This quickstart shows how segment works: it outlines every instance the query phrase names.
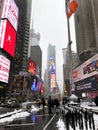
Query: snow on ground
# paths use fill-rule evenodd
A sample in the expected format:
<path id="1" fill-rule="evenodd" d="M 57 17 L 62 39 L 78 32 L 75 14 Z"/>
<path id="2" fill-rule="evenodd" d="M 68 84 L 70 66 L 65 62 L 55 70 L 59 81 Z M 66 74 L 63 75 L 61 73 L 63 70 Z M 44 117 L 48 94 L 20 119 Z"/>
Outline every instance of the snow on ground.
<path id="1" fill-rule="evenodd" d="M 67 130 L 63 120 L 64 119 L 60 118 L 57 123 L 58 130 Z M 98 115 L 94 114 L 95 126 L 95 130 L 98 130 Z M 73 130 L 74 129 L 70 126 L 69 125 L 69 130 Z M 75 129 L 75 130 L 79 130 L 79 126 L 78 125 Z M 89 124 L 88 126 L 88 130 L 92 130 L 89 128 Z M 84 126 L 84 130 L 86 130 L 85 125 Z"/>
<path id="2" fill-rule="evenodd" d="M 7 123 L 14 122 L 12 121 L 17 120 L 25 118 L 30 115 L 30 113 L 26 111 L 22 111 L 22 109 L 18 110 L 16 110 L 12 112 L 8 112 L 5 114 L 0 115 L 0 125 Z M 57 123 L 58 130 L 67 130 L 64 122 L 62 118 L 60 118 Z M 95 130 L 98 130 L 98 115 L 96 114 L 94 114 L 95 128 Z M 32 106 L 31 112 L 36 112 L 40 110 L 41 109 L 43 109 L 41 108 L 43 107 L 39 108 L 33 105 Z M 70 125 L 69 127 L 70 129 L 68 130 L 73 130 L 73 129 Z M 77 126 L 75 130 L 79 130 L 79 126 Z M 93 109 L 97 109 L 98 111 L 98 107 L 96 107 L 94 108 L 93 106 Z M 92 130 L 89 128 L 88 126 L 88 130 Z M 85 127 L 84 125 L 84 130 L 86 130 Z M 8 116 L 10 117 L 6 117 L 4 116 Z M 10 116 L 9 115 L 12 115 Z"/>
<path id="3" fill-rule="evenodd" d="M 12 112 L 8 112 L 4 114 L 2 114 L 0 115 L 0 119 L 6 116 L 10 116 L 10 115 L 20 112 L 22 112 L 22 109 L 16 110 L 16 109 Z M 2 110 L 2 107 L 1 108 Z"/>
<path id="4" fill-rule="evenodd" d="M 26 111 L 22 111 L 22 109 L 18 110 L 14 110 L 13 112 L 8 112 L 5 114 L 0 115 L 0 125 L 7 123 L 13 122 L 15 120 L 21 119 L 25 118 L 30 115 L 30 113 Z M 42 108 L 38 108 L 32 105 L 31 113 L 32 112 L 36 112 L 40 110 Z M 8 116 L 10 117 L 7 117 Z"/>
<path id="5" fill-rule="evenodd" d="M 30 115 L 30 113 L 26 112 L 19 112 L 21 113 L 17 113 L 13 115 L 12 115 L 9 117 L 7 117 L 0 119 L 0 124 L 9 123 L 17 119 L 25 118 L 26 117 Z"/>

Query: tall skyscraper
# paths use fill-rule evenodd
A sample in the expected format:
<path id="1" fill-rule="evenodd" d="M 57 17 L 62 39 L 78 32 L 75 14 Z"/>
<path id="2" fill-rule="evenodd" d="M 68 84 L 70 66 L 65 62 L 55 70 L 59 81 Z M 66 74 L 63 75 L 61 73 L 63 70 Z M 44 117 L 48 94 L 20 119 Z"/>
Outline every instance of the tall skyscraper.
<path id="1" fill-rule="evenodd" d="M 17 38 L 16 49 L 15 58 L 11 60 L 13 61 L 11 65 L 11 69 L 13 74 L 17 74 L 21 71 L 25 71 L 25 72 L 27 71 L 28 61 L 27 63 L 28 59 L 28 54 L 29 38 L 30 23 L 31 7 L 31 1 L 27 0 L 15 0 L 16 3 L 19 9 L 19 18 L 18 23 Z"/>
<path id="2" fill-rule="evenodd" d="M 48 46 L 48 53 L 47 57 L 48 55 L 47 59 L 47 63 L 48 77 L 48 83 L 50 90 L 50 94 L 55 94 L 57 91 L 57 87 L 56 83 L 57 85 L 56 80 L 56 59 L 55 52 L 56 54 L 55 50 L 55 46 L 50 44 Z"/>
<path id="3" fill-rule="evenodd" d="M 68 48 L 63 48 L 63 77 L 64 85 L 63 83 L 64 90 L 63 88 L 64 94 L 65 95 L 69 95 L 70 93 L 70 87 L 71 83 L 70 85 L 71 81 L 70 83 L 71 79 L 71 75 L 70 77 L 71 70 L 70 66 L 71 67 L 70 63 L 71 64 L 69 57 L 69 53 Z M 77 64 L 77 53 L 76 53 L 72 51 L 72 67 L 74 68 Z"/>
<path id="4" fill-rule="evenodd" d="M 75 87 L 75 93 L 83 98 L 91 98 L 91 99 L 96 97 L 97 95 L 98 97 L 98 74 L 97 70 L 98 52 L 98 19 L 97 15 L 98 5 L 98 0 L 77 0 L 79 6 L 78 7 L 75 13 L 75 27 L 76 35 L 77 51 L 77 55 L 79 58 L 80 64 L 78 67 L 74 68 L 73 72 L 73 76 Z"/>
<path id="5" fill-rule="evenodd" d="M 97 15 L 98 1 L 96 0 L 77 0 L 79 6 L 78 7 L 75 13 L 75 25 L 76 37 L 77 51 L 77 55 L 80 57 L 78 57 L 81 62 L 84 62 L 85 61 L 92 56 L 98 47 L 98 20 Z"/>

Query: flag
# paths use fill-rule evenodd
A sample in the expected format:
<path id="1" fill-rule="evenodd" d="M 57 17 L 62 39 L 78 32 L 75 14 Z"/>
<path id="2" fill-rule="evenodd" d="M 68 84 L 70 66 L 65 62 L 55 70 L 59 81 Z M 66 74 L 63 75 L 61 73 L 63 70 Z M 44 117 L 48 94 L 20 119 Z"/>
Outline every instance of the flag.
<path id="1" fill-rule="evenodd" d="M 73 13 L 75 12 L 78 7 L 78 5 L 76 1 L 77 0 L 66 0 L 66 13 L 68 18 L 70 18 Z"/>

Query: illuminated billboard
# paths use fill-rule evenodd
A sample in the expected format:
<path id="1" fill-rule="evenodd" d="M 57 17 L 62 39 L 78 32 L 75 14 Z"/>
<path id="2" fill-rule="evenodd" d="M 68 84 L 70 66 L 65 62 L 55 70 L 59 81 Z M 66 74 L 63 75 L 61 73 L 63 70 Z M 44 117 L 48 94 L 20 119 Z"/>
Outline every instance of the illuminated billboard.
<path id="1" fill-rule="evenodd" d="M 55 80 L 53 80 L 55 81 L 51 80 L 51 88 L 52 88 L 56 87 Z"/>
<path id="2" fill-rule="evenodd" d="M 56 76 L 54 75 L 56 74 L 51 74 L 50 77 L 51 80 L 54 81 Z"/>
<path id="3" fill-rule="evenodd" d="M 14 57 L 16 44 L 16 32 L 9 22 L 8 20 L 1 20 L 0 27 L 0 47 L 4 49 L 5 51 L 13 57 Z"/>
<path id="4" fill-rule="evenodd" d="M 95 55 L 88 60 L 84 63 L 78 67 L 73 70 L 73 76 L 74 82 L 77 82 L 90 77 L 96 75 L 98 75 L 98 54 Z"/>
<path id="5" fill-rule="evenodd" d="M 34 75 L 36 75 L 36 65 L 30 57 L 28 67 L 28 72 L 29 72 Z"/>
<path id="6" fill-rule="evenodd" d="M 55 88 L 56 87 L 56 83 L 55 82 L 56 78 L 54 77 L 56 77 L 55 72 L 56 74 L 55 69 L 55 62 L 54 57 L 51 56 L 50 59 L 50 68 L 49 66 L 50 72 L 50 84 L 51 88 Z"/>
<path id="7" fill-rule="evenodd" d="M 4 56 L 0 55 L 0 81 L 7 83 L 8 83 L 9 76 L 10 66 L 10 61 L 6 58 Z"/>
<path id="8" fill-rule="evenodd" d="M 55 64 L 54 60 L 50 60 L 50 74 L 55 74 Z"/>
<path id="9" fill-rule="evenodd" d="M 32 91 L 37 91 L 37 78 L 35 76 L 32 81 L 31 90 Z"/>
<path id="10" fill-rule="evenodd" d="M 4 0 L 0 1 L 1 8 L 0 9 L 0 18 L 3 19 L 8 19 L 11 24 L 15 30 L 16 31 L 17 31 L 18 19 L 18 9 L 16 3 L 15 4 L 14 0 Z"/>

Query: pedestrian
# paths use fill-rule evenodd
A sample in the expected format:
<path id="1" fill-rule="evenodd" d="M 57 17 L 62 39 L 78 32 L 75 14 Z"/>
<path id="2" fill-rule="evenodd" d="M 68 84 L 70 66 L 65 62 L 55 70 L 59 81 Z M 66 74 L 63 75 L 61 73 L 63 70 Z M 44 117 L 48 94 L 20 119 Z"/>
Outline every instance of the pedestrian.
<path id="1" fill-rule="evenodd" d="M 44 108 L 46 104 L 45 101 L 44 96 L 42 99 L 43 111 L 44 113 Z"/>
<path id="2" fill-rule="evenodd" d="M 48 101 L 48 113 L 51 114 L 52 114 L 52 101 L 51 96 L 49 96 Z"/>
<path id="3" fill-rule="evenodd" d="M 55 96 L 54 100 L 55 112 L 58 112 L 59 104 L 60 106 L 58 98 L 56 97 Z"/>

